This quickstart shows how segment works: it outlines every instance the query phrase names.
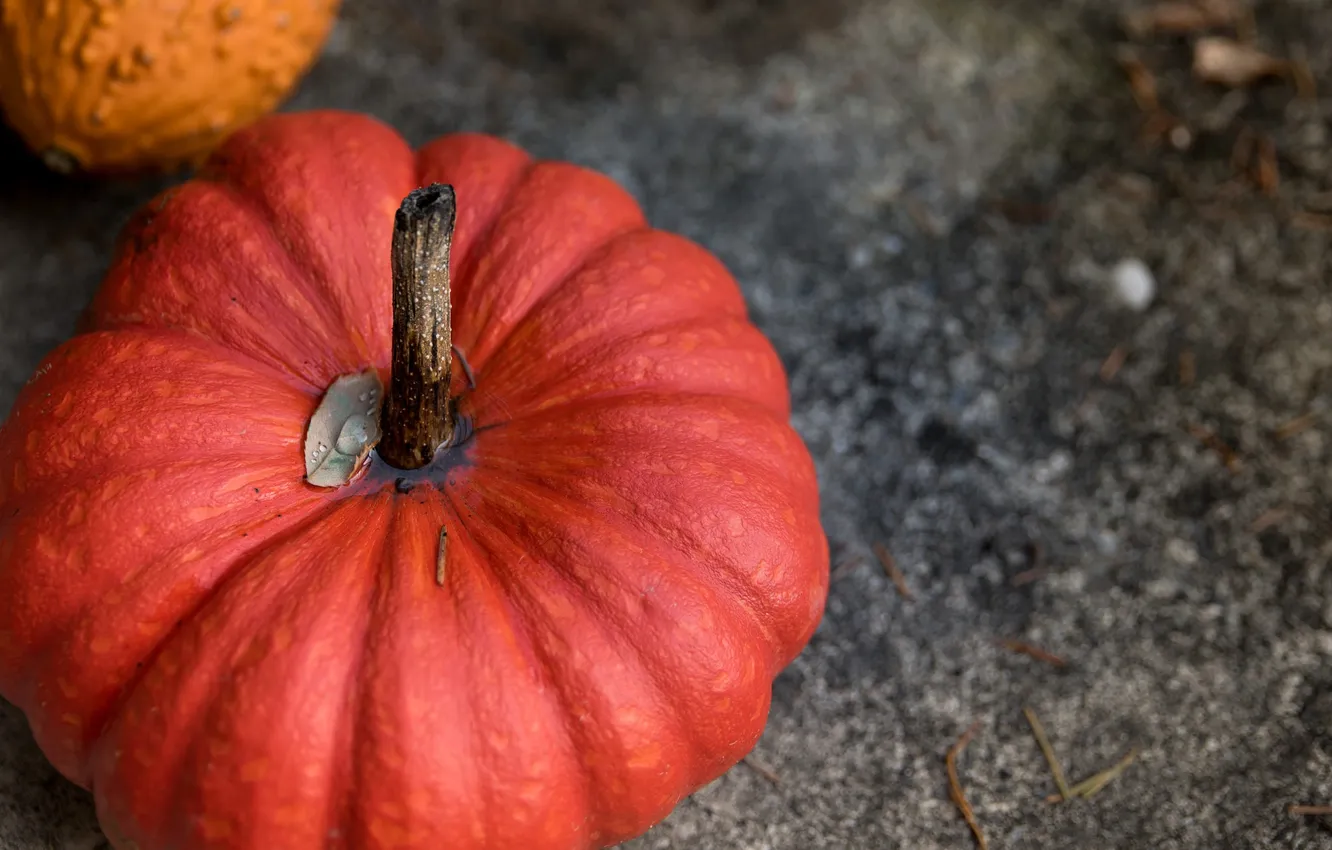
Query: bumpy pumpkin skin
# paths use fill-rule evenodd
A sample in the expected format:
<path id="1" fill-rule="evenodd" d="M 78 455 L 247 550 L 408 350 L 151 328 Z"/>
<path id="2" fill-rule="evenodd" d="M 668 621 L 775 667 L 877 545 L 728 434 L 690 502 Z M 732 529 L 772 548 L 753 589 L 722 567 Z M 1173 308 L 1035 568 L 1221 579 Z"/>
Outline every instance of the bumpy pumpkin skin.
<path id="1" fill-rule="evenodd" d="M 55 169 L 95 172 L 123 172 L 166 169 L 200 160 L 233 130 L 274 109 L 314 61 L 336 17 L 339 0 L 228 0 L 203 4 L 147 0 L 125 3 L 90 0 L 0 0 L 0 104 L 10 125 Z"/>
<path id="2" fill-rule="evenodd" d="M 155 200 L 130 226 L 90 314 L 92 329 L 57 348 L 22 392 L 0 434 L 0 691 L 25 712 L 42 749 L 64 776 L 92 790 L 104 829 L 119 849 L 585 850 L 636 836 L 751 750 L 766 722 L 773 677 L 804 647 L 822 615 L 829 565 L 812 459 L 789 423 L 788 390 L 779 358 L 748 318 L 737 285 L 716 258 L 682 238 L 649 228 L 634 201 L 606 177 L 568 164 L 535 161 L 510 144 L 485 135 L 447 135 L 414 154 L 393 131 L 364 116 L 321 112 L 270 116 L 233 135 L 197 178 Z M 302 482 L 304 425 L 333 378 L 373 365 L 388 380 L 391 333 L 390 247 L 393 211 L 412 188 L 437 181 L 455 185 L 460 205 L 452 258 L 454 338 L 474 369 L 478 389 L 454 382 L 477 433 L 405 489 L 379 459 L 352 485 L 329 491 Z M 450 536 L 445 585 L 434 583 L 439 527 Z"/>

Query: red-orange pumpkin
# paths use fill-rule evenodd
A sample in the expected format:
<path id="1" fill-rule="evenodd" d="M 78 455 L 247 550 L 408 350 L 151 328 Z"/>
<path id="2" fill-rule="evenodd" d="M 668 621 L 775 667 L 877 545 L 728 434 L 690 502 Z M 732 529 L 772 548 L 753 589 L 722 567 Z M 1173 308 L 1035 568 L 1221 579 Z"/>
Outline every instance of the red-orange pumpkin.
<path id="1" fill-rule="evenodd" d="M 640 833 L 750 750 L 766 722 L 773 676 L 804 647 L 822 614 L 829 565 L 812 462 L 789 422 L 785 374 L 769 343 L 748 320 L 738 287 L 717 259 L 685 239 L 649 228 L 634 201 L 604 176 L 567 164 L 539 161 L 493 136 L 450 134 L 413 153 L 393 131 L 362 115 L 321 112 L 272 116 L 231 137 L 197 178 L 154 200 L 129 227 L 84 331 L 54 352 L 20 394 L 0 440 L 0 693 L 25 711 L 42 750 L 65 776 L 94 792 L 100 820 L 118 849 L 375 848 L 564 850 L 604 846 Z M 413 188 L 437 182 L 456 188 L 457 222 L 452 248 L 453 337 L 476 382 L 455 371 L 452 392 L 473 433 L 418 474 L 400 475 L 374 453 L 347 486 L 321 489 L 305 481 L 303 438 L 312 414 L 334 379 L 372 367 L 388 382 L 395 329 L 390 257 L 395 211 Z M 441 527 L 448 533 L 445 572 L 436 583 Z"/>

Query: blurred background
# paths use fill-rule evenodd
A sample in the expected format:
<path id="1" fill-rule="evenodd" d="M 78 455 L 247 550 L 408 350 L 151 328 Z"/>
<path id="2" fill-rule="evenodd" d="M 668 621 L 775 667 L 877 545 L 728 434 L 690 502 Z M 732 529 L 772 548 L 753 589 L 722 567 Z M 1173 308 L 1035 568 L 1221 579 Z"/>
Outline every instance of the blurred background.
<path id="1" fill-rule="evenodd" d="M 967 848 L 974 840 L 950 796 L 944 755 L 974 723 L 974 735 L 955 763 L 978 824 L 992 848 L 1332 848 L 1332 819 L 1290 807 L 1332 805 L 1332 474 L 1328 430 L 1332 367 L 1332 292 L 1327 267 L 1332 201 L 1327 112 L 1332 84 L 1332 12 L 1322 0 L 1153 3 L 1148 0 L 642 0 L 347 1 L 317 63 L 282 109 L 335 107 L 369 111 L 418 144 L 455 129 L 499 133 L 536 153 L 605 170 L 639 199 L 654 224 L 693 237 L 726 261 L 791 374 L 795 423 L 818 463 L 834 570 L 826 618 L 807 650 L 777 681 L 769 729 L 751 759 L 693 797 L 630 849 Z M 68 336 L 106 268 L 117 231 L 136 206 L 180 176 L 96 180 L 58 177 L 8 133 L 0 144 L 0 415 L 44 354 Z M 105 848 L 86 796 L 48 768 L 15 708 L 0 704 L 0 848 Z M 1031 710 L 1074 783 L 1119 765 L 1092 797 L 1048 803 L 1055 787 L 1024 708 Z"/>

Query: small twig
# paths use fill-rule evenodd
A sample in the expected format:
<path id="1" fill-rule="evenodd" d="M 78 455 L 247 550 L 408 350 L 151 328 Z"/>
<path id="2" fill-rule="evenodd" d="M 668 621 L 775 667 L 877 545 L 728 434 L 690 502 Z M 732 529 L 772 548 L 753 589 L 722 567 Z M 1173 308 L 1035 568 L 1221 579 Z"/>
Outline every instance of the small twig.
<path id="1" fill-rule="evenodd" d="M 904 575 L 896 563 L 895 559 L 881 543 L 876 543 L 872 548 L 877 558 L 894 584 L 900 596 L 909 601 L 915 599 L 907 583 Z"/>
<path id="2" fill-rule="evenodd" d="M 967 744 L 979 729 L 980 721 L 978 720 L 967 730 L 947 752 L 945 762 L 948 777 L 950 797 L 959 810 L 974 836 L 980 850 L 988 850 L 988 843 L 976 819 L 972 808 L 967 800 L 959 779 L 956 764 L 957 759 Z"/>
<path id="3" fill-rule="evenodd" d="M 1101 380 L 1107 383 L 1113 380 L 1125 363 L 1128 353 L 1122 345 L 1117 345 L 1111 351 L 1100 366 L 1099 373 Z"/>
<path id="4" fill-rule="evenodd" d="M 1070 790 L 1070 795 L 1075 797 L 1089 798 L 1100 791 L 1121 774 L 1136 759 L 1138 752 L 1136 748 L 1128 753 L 1124 758 L 1109 768 L 1093 775 L 1073 786 Z M 1059 794 L 1051 794 L 1044 799 L 1048 803 L 1062 802 Z"/>
<path id="5" fill-rule="evenodd" d="M 1061 766 L 1047 737 L 1041 723 L 1033 711 L 1029 707 L 1024 707 L 1023 711 L 1031 727 L 1039 747 L 1049 766 L 1061 799 L 1066 800 L 1070 798 L 1071 793 Z"/>
<path id="6" fill-rule="evenodd" d="M 761 777 L 776 787 L 781 785 L 781 777 L 776 771 L 751 753 L 742 759 L 743 763 Z"/>
<path id="7" fill-rule="evenodd" d="M 1332 816 L 1332 805 L 1292 805 L 1288 807 L 1288 813 L 1293 815 L 1308 816 Z"/>
<path id="8" fill-rule="evenodd" d="M 999 639 L 996 644 L 1014 653 L 1026 655 L 1036 660 L 1058 667 L 1066 666 L 1065 660 L 1059 656 L 1031 644 L 1013 639 Z"/>

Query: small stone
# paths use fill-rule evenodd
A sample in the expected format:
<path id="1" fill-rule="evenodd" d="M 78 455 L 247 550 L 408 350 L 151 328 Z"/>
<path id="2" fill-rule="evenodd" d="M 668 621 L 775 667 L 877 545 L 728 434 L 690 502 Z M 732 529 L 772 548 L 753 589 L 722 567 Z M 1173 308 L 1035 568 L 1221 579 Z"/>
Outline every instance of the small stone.
<path id="1" fill-rule="evenodd" d="M 1150 269 L 1141 260 L 1134 258 L 1127 258 L 1115 265 L 1111 271 L 1110 276 L 1116 298 L 1127 307 L 1139 312 L 1146 310 L 1154 299 L 1156 292 L 1156 281 Z"/>

